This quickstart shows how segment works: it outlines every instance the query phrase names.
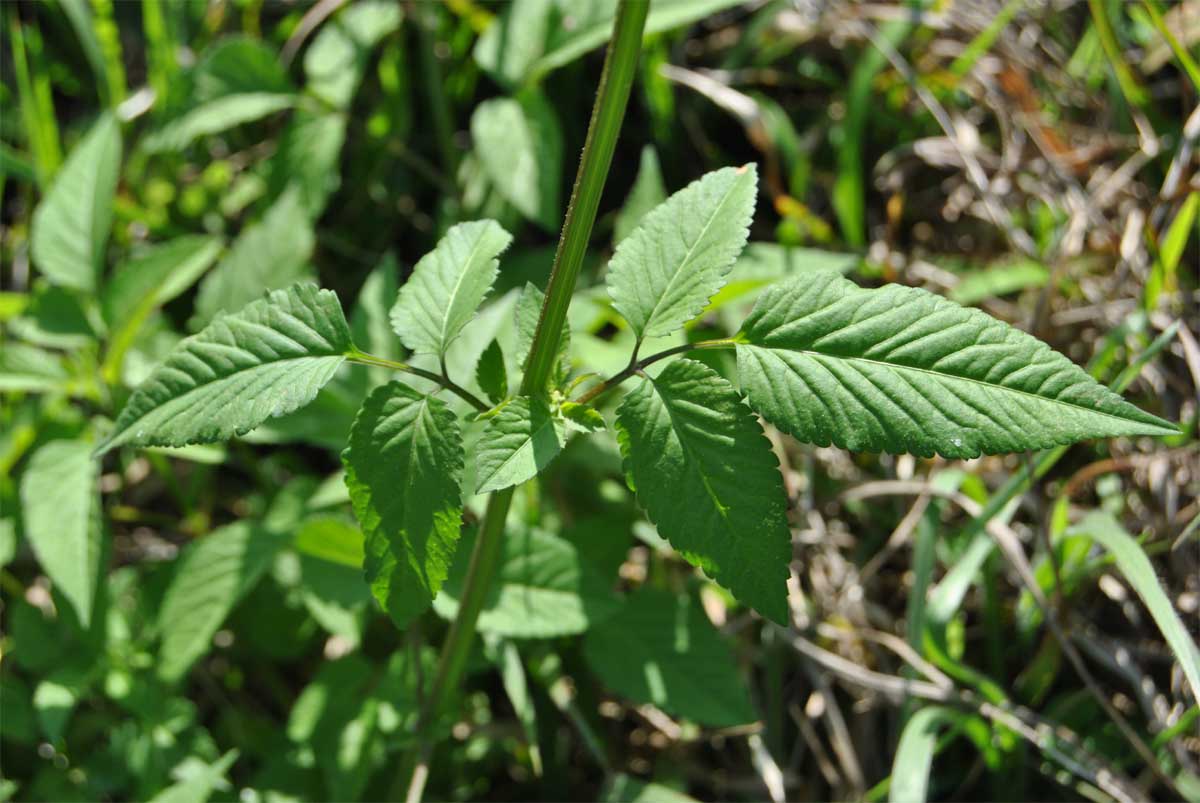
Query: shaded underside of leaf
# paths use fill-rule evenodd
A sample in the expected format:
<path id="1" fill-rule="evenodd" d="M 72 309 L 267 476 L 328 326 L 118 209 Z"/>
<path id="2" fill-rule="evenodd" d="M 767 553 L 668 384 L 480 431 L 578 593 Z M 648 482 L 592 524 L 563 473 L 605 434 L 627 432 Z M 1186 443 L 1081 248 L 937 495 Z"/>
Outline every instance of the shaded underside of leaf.
<path id="1" fill-rule="evenodd" d="M 562 422 L 554 415 L 546 401 L 539 397 L 522 397 L 512 400 L 487 420 L 478 446 L 477 459 L 477 493 L 484 493 L 519 484 L 533 478 L 552 461 L 565 443 L 565 434 Z"/>
<path id="2" fill-rule="evenodd" d="M 419 261 L 407 283 L 401 288 L 391 316 L 393 328 L 408 348 L 414 351 L 444 355 L 448 347 L 472 318 L 491 288 L 498 270 L 498 256 L 511 244 L 511 236 L 493 220 L 465 222 L 452 226 L 436 247 Z"/>
<path id="3" fill-rule="evenodd" d="M 763 295 L 742 328 L 737 349 L 740 380 L 751 406 L 777 427 L 803 441 L 861 451 L 904 453 L 955 458 L 1046 448 L 1083 439 L 1137 434 L 1162 435 L 1176 431 L 1169 423 L 1142 411 L 1099 385 L 1080 368 L 1038 340 L 980 312 L 917 289 L 891 285 L 868 291 L 828 271 L 773 286 Z"/>
<path id="4" fill-rule="evenodd" d="M 786 583 L 791 552 L 784 491 L 777 461 L 759 423 L 730 384 L 709 367 L 685 358 L 669 365 L 657 378 L 647 379 L 625 397 L 617 413 L 617 428 L 626 471 L 632 478 L 639 501 L 662 535 L 685 557 L 743 601 L 777 623 L 787 621 Z"/>
<path id="5" fill-rule="evenodd" d="M 700 313 L 721 286 L 746 242 L 756 199 L 757 175 L 754 165 L 716 170 L 682 189 L 643 217 L 639 226 L 619 244 L 610 263 L 606 280 L 614 306 L 630 324 L 639 339 L 669 334 Z"/>
<path id="6" fill-rule="evenodd" d="M 401 628 L 430 606 L 448 573 L 459 541 L 462 512 L 461 481 L 463 466 L 463 449 L 457 421 L 452 411 L 441 401 L 394 381 L 375 390 L 364 403 L 351 430 L 349 447 L 343 454 L 345 478 L 355 513 L 365 533 L 365 574 L 375 596 Z"/>
<path id="7" fill-rule="evenodd" d="M 181 446 L 192 443 L 207 443 L 246 433 L 270 417 L 283 415 L 308 403 L 337 370 L 351 346 L 349 330 L 336 295 L 309 285 L 296 285 L 285 290 L 274 291 L 235 314 L 220 316 L 198 334 L 185 339 L 130 397 L 102 451 L 121 445 Z"/>

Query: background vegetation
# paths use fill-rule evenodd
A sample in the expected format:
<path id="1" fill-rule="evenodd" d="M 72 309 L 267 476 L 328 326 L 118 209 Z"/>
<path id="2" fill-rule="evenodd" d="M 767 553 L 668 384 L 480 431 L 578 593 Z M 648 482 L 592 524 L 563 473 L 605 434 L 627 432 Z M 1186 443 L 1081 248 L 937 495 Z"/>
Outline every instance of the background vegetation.
<path id="1" fill-rule="evenodd" d="M 573 437 L 549 476 L 518 491 L 499 589 L 479 621 L 483 635 L 440 738 L 427 795 L 434 799 L 1051 799 L 1200 799 L 1198 406 L 1197 264 L 1200 9 L 1193 3 L 1008 0 L 917 4 L 654 0 L 637 80 L 572 314 L 571 359 L 613 373 L 624 367 L 631 337 L 603 294 L 603 264 L 648 208 L 712 168 L 757 162 L 762 187 L 751 240 L 727 287 L 688 331 L 691 340 L 727 335 L 769 280 L 806 271 L 839 269 L 864 286 L 896 282 L 930 289 L 1035 333 L 1143 408 L 1180 424 L 1183 435 L 1086 443 L 1048 453 L 962 461 L 869 455 L 801 445 L 768 429 L 783 469 L 794 535 L 789 629 L 765 623 L 676 556 L 638 513 L 615 451 L 599 439 Z M 519 337 L 513 309 L 527 280 L 544 287 L 591 106 L 613 9 L 608 0 L 528 0 L 497 6 L 476 3 L 57 0 L 0 5 L 0 595 L 0 799 L 336 800 L 393 798 L 423 690 L 454 607 L 453 586 L 408 633 L 397 632 L 361 580 L 361 536 L 351 516 L 337 458 L 363 393 L 386 375 L 348 365 L 312 405 L 226 445 L 92 454 L 131 390 L 181 337 L 270 290 L 307 278 L 339 291 L 360 344 L 383 357 L 402 358 L 386 314 L 413 265 L 454 222 L 493 217 L 516 235 L 477 327 L 447 357 L 450 371 L 476 392 L 475 364 L 490 340 Z M 531 587 L 518 567 L 528 553 L 544 560 L 544 579 Z M 722 372 L 728 355 L 702 355 Z"/>

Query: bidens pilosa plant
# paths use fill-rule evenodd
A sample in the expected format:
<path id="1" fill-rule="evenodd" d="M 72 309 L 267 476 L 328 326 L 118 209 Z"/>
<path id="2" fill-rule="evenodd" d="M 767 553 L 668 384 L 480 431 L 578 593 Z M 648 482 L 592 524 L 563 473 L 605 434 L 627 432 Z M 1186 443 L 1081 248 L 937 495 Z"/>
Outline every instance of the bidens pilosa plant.
<path id="1" fill-rule="evenodd" d="M 733 338 L 695 341 L 643 355 L 645 343 L 677 333 L 706 309 L 746 244 L 757 192 L 756 170 L 751 165 L 714 171 L 662 202 L 616 249 L 607 269 L 608 296 L 637 338 L 627 368 L 602 382 L 571 361 L 566 331 L 547 384 L 520 394 L 505 365 L 525 365 L 543 305 L 543 292 L 528 285 L 516 307 L 514 360 L 493 340 L 478 362 L 474 383 L 486 400 L 446 373 L 446 352 L 469 325 L 496 280 L 510 236 L 494 221 L 456 224 L 418 264 L 391 308 L 390 322 L 414 362 L 394 362 L 359 350 L 335 294 L 306 284 L 293 285 L 218 318 L 178 346 L 131 396 L 103 450 L 124 446 L 180 446 L 231 438 L 310 402 L 346 361 L 418 377 L 422 386 L 396 378 L 370 392 L 358 413 L 343 457 L 350 496 L 365 536 L 364 572 L 377 600 L 401 628 L 431 606 L 446 581 L 462 538 L 464 495 L 509 490 L 547 470 L 570 437 L 617 437 L 629 483 L 658 532 L 705 574 L 771 621 L 787 622 L 786 585 L 790 552 L 787 506 L 777 462 L 759 419 L 803 441 L 855 450 L 960 458 L 1046 448 L 1089 438 L 1173 434 L 1174 426 L 1127 403 L 1042 342 L 983 313 L 918 289 L 897 286 L 863 289 L 831 270 L 798 275 L 767 289 Z M 708 349 L 736 353 L 736 377 L 727 377 L 689 355 Z M 623 391 L 610 432 L 599 404 Z"/>

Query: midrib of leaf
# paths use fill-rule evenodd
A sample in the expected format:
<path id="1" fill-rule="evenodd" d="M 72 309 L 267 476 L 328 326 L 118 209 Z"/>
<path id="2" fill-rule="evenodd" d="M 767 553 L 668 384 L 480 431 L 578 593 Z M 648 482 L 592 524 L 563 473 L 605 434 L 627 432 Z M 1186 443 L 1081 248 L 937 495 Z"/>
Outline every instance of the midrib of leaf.
<path id="1" fill-rule="evenodd" d="M 771 351 L 803 355 L 812 358 L 820 364 L 820 358 L 853 364 L 862 363 L 879 366 L 899 372 L 910 372 L 932 376 L 957 382 L 971 383 L 979 386 L 1022 396 L 1043 403 L 1047 402 L 1073 408 L 1127 424 L 1132 420 L 1092 407 L 1088 407 L 1055 397 L 1041 396 L 1026 390 L 954 374 L 944 373 L 925 368 L 911 366 L 863 357 L 849 357 L 833 355 L 811 350 L 769 346 L 751 343 L 742 344 Z M 996 411 L 976 410 L 987 417 L 993 417 Z M 919 395 L 924 395 L 917 385 L 910 384 Z M 1053 378 L 1055 374 L 1048 374 L 1046 379 Z M 1163 434 L 1173 434 L 1168 430 L 1163 430 Z M 870 410 L 870 406 L 864 403 L 864 408 Z M 974 407 L 972 403 L 964 399 L 963 401 Z M 917 419 L 913 419 L 918 424 L 923 423 Z M 1141 422 L 1147 427 L 1152 424 Z M 929 334 L 942 334 L 941 331 Z M 849 391 L 847 386 L 838 382 Z M 940 412 L 948 415 L 946 410 Z"/>
<path id="2" fill-rule="evenodd" d="M 460 271 L 450 295 L 450 301 L 442 317 L 441 328 L 439 340 L 443 355 L 448 345 L 446 341 L 451 314 L 458 297 L 462 282 L 470 272 L 469 268 Z M 464 264 L 470 266 L 481 247 L 485 238 L 482 233 L 476 240 Z"/>
<path id="3" fill-rule="evenodd" d="M 705 223 L 700 233 L 695 240 L 689 247 L 685 256 L 669 279 L 667 286 L 661 294 L 646 319 L 645 330 L 649 329 L 661 305 L 669 296 L 677 280 L 684 272 L 684 267 L 689 264 L 694 255 L 699 244 L 703 242 L 710 228 L 725 206 L 734 195 L 732 186 L 714 212 Z M 740 177 L 744 168 L 739 168 L 739 172 L 735 173 L 734 185 Z M 645 335 L 644 331 L 639 337 L 639 343 Z"/>

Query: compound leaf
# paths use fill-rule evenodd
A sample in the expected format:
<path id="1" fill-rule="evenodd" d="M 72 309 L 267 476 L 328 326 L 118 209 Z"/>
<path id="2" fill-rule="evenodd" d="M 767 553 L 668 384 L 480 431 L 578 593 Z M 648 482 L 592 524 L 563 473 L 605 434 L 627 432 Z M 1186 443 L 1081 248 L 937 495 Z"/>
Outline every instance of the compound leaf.
<path id="1" fill-rule="evenodd" d="M 442 401 L 414 390 L 396 381 L 376 389 L 365 401 L 351 429 L 349 445 L 343 455 L 346 485 L 365 537 L 365 573 L 375 596 L 400 628 L 428 608 L 448 574 L 458 544 L 462 513 L 463 448 L 456 417 Z"/>
<path id="2" fill-rule="evenodd" d="M 683 556 L 764 616 L 780 623 L 787 621 L 785 582 L 791 551 L 784 490 L 777 462 L 757 420 L 742 402 L 736 389 L 708 366 L 684 358 L 669 365 L 657 377 L 645 380 L 625 397 L 617 413 L 618 436 L 626 470 L 651 521 Z"/>
<path id="3" fill-rule="evenodd" d="M 650 703 L 672 714 L 714 727 L 742 725 L 759 719 L 748 697 L 729 646 L 706 617 L 696 598 L 644 586 L 630 596 L 616 613 L 593 627 L 584 638 L 584 654 L 590 666 L 607 687 L 639 704 Z"/>
<path id="4" fill-rule="evenodd" d="M 476 473 L 477 493 L 484 493 L 520 484 L 534 477 L 553 460 L 565 443 L 564 423 L 554 415 L 546 401 L 538 397 L 521 396 L 513 399 L 487 420 L 479 442 Z"/>
<path id="5" fill-rule="evenodd" d="M 164 595 L 158 619 L 158 627 L 162 637 L 157 674 L 168 682 L 174 682 L 183 676 L 195 660 L 207 652 L 214 634 L 241 598 L 251 590 L 271 563 L 284 540 L 245 522 L 238 522 L 215 531 L 192 544 L 181 556 L 173 578 Z"/>
<path id="6" fill-rule="evenodd" d="M 472 318 L 494 283 L 498 270 L 498 257 L 511 243 L 511 236 L 495 221 L 484 220 L 462 223 L 452 227 L 434 248 L 418 262 L 409 281 L 402 287 L 391 313 L 392 327 L 411 351 L 430 352 L 443 358 L 448 347 Z"/>
<path id="7" fill-rule="evenodd" d="M 352 346 L 348 326 L 335 293 L 307 285 L 297 285 L 271 293 L 232 315 L 220 316 L 196 335 L 183 339 L 146 381 L 135 390 L 119 416 L 112 434 L 100 451 L 106 451 L 120 445 L 169 446 L 214 442 L 246 433 L 270 417 L 283 415 L 308 404 L 331 378 Z"/>
<path id="8" fill-rule="evenodd" d="M 88 292 L 96 290 L 111 226 L 113 197 L 117 186 L 121 155 L 120 129 L 112 114 L 103 114 L 70 154 L 45 197 L 35 211 L 31 225 L 31 255 L 36 268 L 55 284 Z"/>
<path id="9" fill-rule="evenodd" d="M 757 173 L 753 164 L 737 168 L 724 168 L 710 173 L 679 191 L 643 217 L 637 229 L 619 244 L 608 267 L 607 286 L 615 308 L 628 320 L 639 340 L 669 334 L 699 314 L 721 286 L 746 242 L 756 199 Z"/>
<path id="10" fill-rule="evenodd" d="M 891 285 L 868 291 L 833 273 L 823 272 L 794 279 L 765 292 L 742 327 L 737 348 L 740 381 L 751 405 L 770 422 L 803 441 L 855 450 L 964 458 L 1050 447 L 1089 438 L 1174 433 L 1172 425 L 1131 405 L 1090 378 L 1084 371 L 1038 340 L 980 312 L 917 289 Z"/>
<path id="11" fill-rule="evenodd" d="M 58 440 L 47 444 L 35 453 L 23 474 L 20 487 L 26 537 L 43 569 L 73 607 L 84 627 L 89 625 L 100 570 L 102 527 L 99 516 L 97 477 L 98 464 L 92 459 L 90 444 L 75 440 Z"/>

